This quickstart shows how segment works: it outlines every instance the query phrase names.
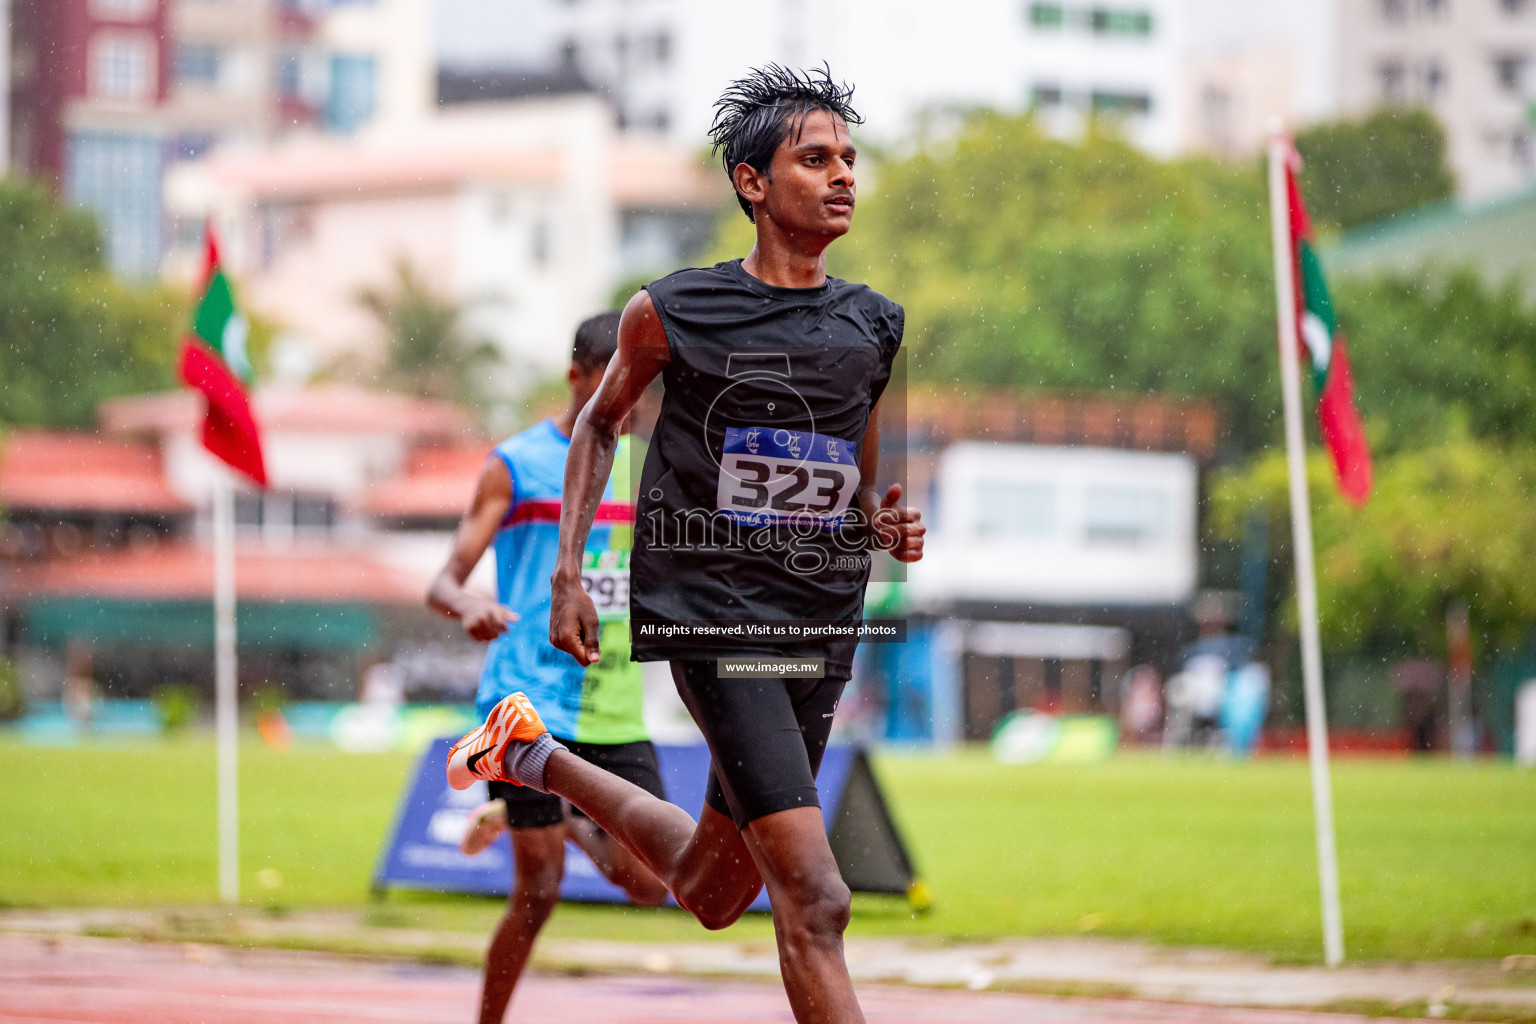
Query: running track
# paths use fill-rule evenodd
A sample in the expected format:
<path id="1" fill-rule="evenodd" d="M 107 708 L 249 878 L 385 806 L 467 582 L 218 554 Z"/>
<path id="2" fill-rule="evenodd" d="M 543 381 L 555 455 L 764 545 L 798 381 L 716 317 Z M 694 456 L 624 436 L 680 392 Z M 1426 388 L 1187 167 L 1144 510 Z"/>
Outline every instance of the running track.
<path id="1" fill-rule="evenodd" d="M 129 942 L 124 940 L 0 935 L 0 1024 L 380 1024 L 466 1024 L 473 1021 L 478 989 L 477 975 L 470 970 L 353 960 L 330 955 Z M 547 1024 L 638 1024 L 791 1022 L 783 991 L 773 984 L 648 976 L 536 976 L 524 980 L 508 1019 Z M 1242 1010 L 1184 1005 L 863 986 L 860 999 L 872 1024 L 1016 1024 L 1091 1021 L 1137 1024 L 1348 1024 L 1365 1018 L 1283 1011 Z"/>

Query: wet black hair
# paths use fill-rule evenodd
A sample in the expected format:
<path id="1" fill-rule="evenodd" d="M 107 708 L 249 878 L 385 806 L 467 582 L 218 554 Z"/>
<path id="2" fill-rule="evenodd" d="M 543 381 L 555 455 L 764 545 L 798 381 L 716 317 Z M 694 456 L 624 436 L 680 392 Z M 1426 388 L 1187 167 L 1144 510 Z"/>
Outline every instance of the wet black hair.
<path id="1" fill-rule="evenodd" d="M 579 325 L 576 332 L 572 352 L 572 363 L 584 372 L 588 373 L 606 366 L 617 350 L 620 316 L 619 312 L 606 312 L 588 318 Z"/>
<path id="2" fill-rule="evenodd" d="M 802 124 L 806 115 L 815 110 L 827 110 L 851 125 L 864 123 L 850 104 L 854 88 L 846 82 L 834 82 L 827 65 L 799 72 L 771 63 L 731 83 L 716 102 L 714 119 L 708 134 L 713 142 L 712 152 L 720 155 L 728 178 L 743 163 L 765 173 L 777 148 L 788 136 L 792 127 Z M 752 205 L 737 192 L 737 199 L 749 220 L 753 220 Z"/>

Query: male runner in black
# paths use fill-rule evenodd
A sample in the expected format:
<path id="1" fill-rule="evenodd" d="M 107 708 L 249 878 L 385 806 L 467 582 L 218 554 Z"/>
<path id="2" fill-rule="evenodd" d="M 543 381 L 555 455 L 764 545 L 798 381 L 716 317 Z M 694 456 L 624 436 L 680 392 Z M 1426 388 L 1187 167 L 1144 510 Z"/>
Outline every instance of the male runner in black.
<path id="1" fill-rule="evenodd" d="M 879 492 L 878 406 L 903 332 L 902 308 L 863 286 L 826 277 L 825 249 L 850 228 L 855 199 L 852 92 L 823 71 L 802 74 L 771 66 L 736 82 L 720 100 L 712 135 L 758 240 L 747 258 L 668 276 L 636 295 L 624 310 L 617 354 L 575 427 L 567 466 L 557 567 L 552 577 L 551 642 L 586 665 L 599 660 L 598 617 L 580 581 L 580 560 L 625 417 L 652 379 L 661 374 L 667 389 L 641 481 L 630 579 L 635 658 L 671 661 L 677 688 L 712 749 L 711 785 L 700 820 L 562 749 L 521 694 L 509 697 L 449 755 L 449 782 L 462 788 L 477 778 L 504 778 L 569 799 L 640 859 L 708 929 L 733 923 L 766 883 L 772 902 L 783 980 L 799 1022 L 862 1022 L 841 947 L 851 902 L 829 847 L 814 781 L 857 640 L 701 645 L 642 637 L 642 622 L 827 620 L 857 625 L 873 545 L 908 563 L 921 557 L 925 530 L 916 511 L 899 506 L 900 485 Z M 739 654 L 821 657 L 826 669 L 822 679 L 718 677 L 715 658 Z"/>

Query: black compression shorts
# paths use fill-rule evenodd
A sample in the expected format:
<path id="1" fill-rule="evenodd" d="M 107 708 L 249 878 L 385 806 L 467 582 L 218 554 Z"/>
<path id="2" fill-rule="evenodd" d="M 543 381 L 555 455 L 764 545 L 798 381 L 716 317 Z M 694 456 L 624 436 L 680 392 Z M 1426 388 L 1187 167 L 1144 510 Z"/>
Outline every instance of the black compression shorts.
<path id="1" fill-rule="evenodd" d="M 616 744 L 601 744 L 562 740 L 562 744 L 573 754 L 634 784 L 661 799 L 666 800 L 666 793 L 660 775 L 655 751 L 651 742 L 644 741 Z M 506 802 L 508 823 L 514 829 L 540 828 L 560 824 L 564 819 L 562 800 L 557 796 L 507 782 L 491 781 L 488 785 L 490 799 L 502 799 Z M 584 816 L 578 808 L 571 806 L 571 813 Z"/>
<path id="2" fill-rule="evenodd" d="M 713 756 L 705 804 L 730 817 L 740 829 L 760 817 L 800 806 L 820 807 L 815 781 L 846 679 L 719 678 L 715 660 L 670 662 L 678 692 L 702 732 Z"/>

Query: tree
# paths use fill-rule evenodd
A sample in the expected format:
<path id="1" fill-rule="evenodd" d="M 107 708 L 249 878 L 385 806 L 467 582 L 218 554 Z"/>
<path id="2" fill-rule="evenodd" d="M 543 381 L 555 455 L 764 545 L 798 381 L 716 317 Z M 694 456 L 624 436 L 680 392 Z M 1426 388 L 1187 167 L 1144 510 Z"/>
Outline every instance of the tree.
<path id="1" fill-rule="evenodd" d="M 1408 110 L 1383 108 L 1361 119 L 1323 123 L 1300 132 L 1294 141 L 1309 180 L 1308 199 L 1314 216 L 1346 229 L 1376 221 L 1450 196 L 1454 190 L 1454 176 L 1446 161 L 1447 147 L 1444 130 L 1432 113 L 1421 109 Z"/>
<path id="2" fill-rule="evenodd" d="M 1092 130 L 1078 143 L 1046 138 L 1028 118 L 979 113 L 948 141 L 923 143 L 912 155 L 861 171 L 860 203 L 853 233 L 829 251 L 831 273 L 868 282 L 906 305 L 910 379 L 973 387 L 1151 391 L 1213 399 L 1224 410 L 1232 447 L 1241 452 L 1263 451 L 1280 443 L 1274 288 L 1267 193 L 1262 171 L 1196 159 L 1157 162 L 1109 134 Z M 1383 451 L 1437 441 L 1447 417 L 1462 409 L 1473 436 L 1536 441 L 1536 316 L 1513 289 L 1492 290 L 1470 273 L 1451 274 L 1439 284 L 1402 277 L 1333 281 L 1340 321 L 1349 337 L 1358 398 L 1374 443 Z M 751 227 L 732 203 L 714 247 L 719 258 L 741 255 L 751 246 Z M 1309 199 L 1325 190 L 1314 164 L 1301 177 Z"/>
<path id="3" fill-rule="evenodd" d="M 1437 445 L 1455 424 L 1472 436 L 1503 442 L 1536 443 L 1536 313 L 1513 284 L 1493 290 L 1473 271 L 1463 269 L 1437 283 L 1402 275 L 1363 280 L 1339 280 L 1335 304 L 1345 319 L 1361 410 L 1378 448 L 1389 451 Z"/>
<path id="4" fill-rule="evenodd" d="M 0 179 L 0 424 L 54 427 L 83 427 L 92 424 L 98 404 L 106 398 L 173 386 L 178 338 L 187 318 L 187 300 L 162 287 L 135 288 L 116 281 L 105 271 L 100 232 L 88 214 L 63 208 L 43 190 Z"/>
<path id="5" fill-rule="evenodd" d="M 384 381 L 387 386 L 465 405 L 474 409 L 483 408 L 488 375 L 500 360 L 499 352 L 490 340 L 471 335 L 465 324 L 465 306 L 434 292 L 406 259 L 396 262 L 395 279 L 390 290 L 363 289 L 357 299 L 382 325 L 390 339 Z"/>
<path id="6" fill-rule="evenodd" d="M 1108 132 L 1091 129 L 1079 143 L 1048 138 L 1027 118 L 978 112 L 948 143 L 926 145 L 913 156 L 880 166 L 862 196 L 855 232 L 832 250 L 834 273 L 867 281 L 907 307 L 911 377 L 973 385 L 1143 391 L 1214 397 L 1226 406 L 1237 445 L 1249 450 L 1268 441 L 1272 411 L 1255 412 L 1254 389 L 1274 389 L 1272 273 L 1263 182 L 1250 173 L 1203 160 L 1157 162 Z"/>
<path id="7" fill-rule="evenodd" d="M 1454 598 L 1468 602 L 1472 621 L 1489 646 L 1510 650 L 1519 645 L 1536 616 L 1536 589 L 1529 584 L 1529 566 L 1536 563 L 1536 519 L 1527 511 L 1536 504 L 1536 446 L 1476 441 L 1456 424 L 1438 444 L 1378 460 L 1373 498 L 1358 510 L 1339 497 L 1325 456 L 1318 454 L 1308 462 L 1316 549 L 1320 623 L 1326 641 L 1334 651 L 1400 650 L 1406 653 L 1444 652 L 1446 607 Z M 1286 464 L 1278 451 L 1218 477 L 1212 492 L 1212 526 L 1217 535 L 1236 541 L 1249 514 L 1258 511 L 1268 515 L 1277 579 L 1291 579 Z M 1285 616 L 1294 619 L 1294 598 L 1284 601 Z"/>

